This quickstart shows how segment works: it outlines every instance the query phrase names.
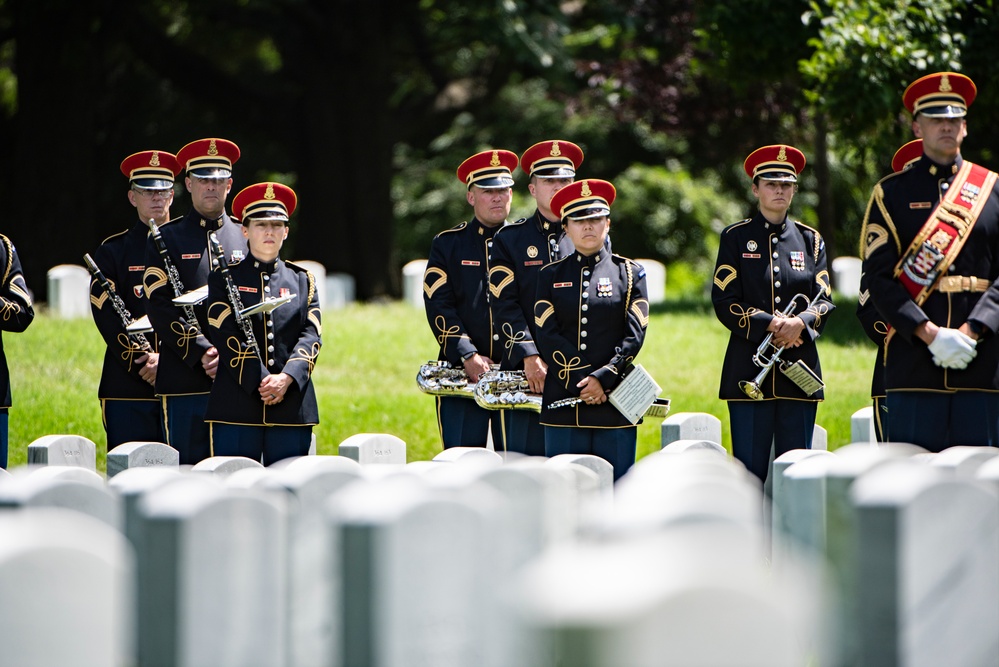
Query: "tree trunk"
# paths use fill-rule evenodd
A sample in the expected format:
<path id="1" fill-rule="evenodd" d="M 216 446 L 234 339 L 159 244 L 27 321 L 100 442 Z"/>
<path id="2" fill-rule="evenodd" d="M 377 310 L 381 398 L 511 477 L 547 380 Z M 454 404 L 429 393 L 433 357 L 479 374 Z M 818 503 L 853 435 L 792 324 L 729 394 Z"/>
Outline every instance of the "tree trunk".
<path id="1" fill-rule="evenodd" d="M 97 159 L 94 138 L 97 133 L 94 116 L 100 94 L 97 38 L 89 30 L 101 9 L 88 2 L 67 3 L 42 0 L 20 0 L 14 9 L 15 65 L 18 78 L 18 112 L 14 121 L 14 147 L 8 155 L 17 156 L 16 163 L 5 166 L 14 196 L 7 200 L 12 214 L 4 219 L 2 231 L 16 243 L 27 283 L 37 300 L 45 300 L 47 292 L 46 273 L 52 266 L 63 263 L 82 264 L 82 256 L 94 236 L 96 212 L 94 200 Z"/>

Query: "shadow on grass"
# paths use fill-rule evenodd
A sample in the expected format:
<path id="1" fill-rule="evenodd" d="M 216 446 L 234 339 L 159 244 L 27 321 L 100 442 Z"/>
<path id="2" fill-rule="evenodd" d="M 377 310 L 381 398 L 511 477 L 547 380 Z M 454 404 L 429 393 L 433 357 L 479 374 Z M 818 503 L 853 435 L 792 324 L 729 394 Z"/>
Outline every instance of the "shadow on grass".
<path id="1" fill-rule="evenodd" d="M 834 302 L 836 309 L 823 330 L 822 340 L 845 346 L 870 344 L 856 316 L 857 299 L 834 293 Z M 696 296 L 686 295 L 676 297 L 651 306 L 650 310 L 653 315 L 676 313 L 695 315 L 709 315 L 714 318 L 713 307 L 709 296 Z"/>

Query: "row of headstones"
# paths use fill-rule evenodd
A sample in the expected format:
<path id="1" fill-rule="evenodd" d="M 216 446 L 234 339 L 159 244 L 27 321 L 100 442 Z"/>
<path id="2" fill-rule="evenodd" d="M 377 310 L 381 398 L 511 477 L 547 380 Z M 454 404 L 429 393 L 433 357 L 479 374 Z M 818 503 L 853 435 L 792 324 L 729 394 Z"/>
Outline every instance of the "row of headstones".
<path id="1" fill-rule="evenodd" d="M 70 264 L 63 264 L 51 268 L 47 273 L 48 301 L 49 310 L 54 316 L 66 319 L 86 317 L 90 317 L 90 287 L 91 277 L 86 267 Z M 354 277 L 345 273 L 328 273 L 323 265 L 310 259 L 294 262 L 308 270 L 315 276 L 317 292 L 323 310 L 332 310 L 344 308 L 355 301 L 356 287 Z"/>
<path id="2" fill-rule="evenodd" d="M 424 275 L 427 264 L 427 259 L 417 259 L 409 262 L 403 266 L 403 301 L 416 307 L 424 308 Z M 654 305 L 665 301 L 666 279 L 666 268 L 664 264 L 654 259 L 635 259 L 646 271 L 646 280 L 649 302 Z"/>
<path id="3" fill-rule="evenodd" d="M 999 449 L 988 447 L 952 447 L 936 454 L 910 444 L 890 443 L 872 447 L 867 443 L 855 443 L 831 452 L 796 450 L 779 457 L 773 464 L 773 563 L 776 568 L 787 558 L 821 564 L 810 576 L 829 614 L 830 641 L 838 649 L 833 660 L 821 664 L 836 667 L 858 665 L 999 665 Z"/>
<path id="4" fill-rule="evenodd" d="M 104 481 L 95 471 L 65 466 L 30 466 L 0 481 L 0 591 L 0 645 L 16 664 L 270 665 L 596 665 L 803 664 L 824 645 L 821 611 L 789 554 L 780 572 L 767 570 L 763 495 L 758 481 L 713 442 L 683 438 L 642 459 L 615 487 L 608 462 L 593 456 L 507 459 L 483 448 L 449 448 L 430 461 L 366 466 L 344 456 L 308 456 L 265 468 L 250 460 L 206 461 L 199 471 L 161 465 L 130 467 Z M 379 451 L 387 451 L 392 436 L 380 436 Z"/>

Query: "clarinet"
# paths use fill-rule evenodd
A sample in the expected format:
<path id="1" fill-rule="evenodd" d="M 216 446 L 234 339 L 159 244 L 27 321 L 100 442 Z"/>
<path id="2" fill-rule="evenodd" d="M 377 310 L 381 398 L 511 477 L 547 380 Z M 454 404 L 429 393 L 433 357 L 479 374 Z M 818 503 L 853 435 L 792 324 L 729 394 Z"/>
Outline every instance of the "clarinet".
<path id="1" fill-rule="evenodd" d="M 158 226 L 153 220 L 150 220 L 151 236 L 164 263 L 168 277 L 176 297 L 180 297 L 185 293 L 185 289 L 176 267 L 170 258 L 168 249 L 163 239 Z M 182 305 L 185 317 L 189 323 L 197 329 L 200 335 L 203 331 L 192 305 Z"/>
<path id="2" fill-rule="evenodd" d="M 152 353 L 153 349 L 147 338 L 141 332 L 129 333 L 126 328 L 134 321 L 123 300 L 117 293 L 89 254 L 85 253 L 84 260 L 90 273 L 100 285 L 109 298 L 113 307 L 119 316 L 130 341 L 145 353 Z"/>
<path id="3" fill-rule="evenodd" d="M 225 281 L 228 297 L 233 309 L 236 320 L 239 325 L 248 347 L 259 359 L 260 351 L 253 329 L 250 317 L 242 314 L 243 307 L 240 295 L 229 270 L 228 260 L 225 258 L 224 251 L 214 232 L 209 234 L 209 249 L 218 270 Z"/>

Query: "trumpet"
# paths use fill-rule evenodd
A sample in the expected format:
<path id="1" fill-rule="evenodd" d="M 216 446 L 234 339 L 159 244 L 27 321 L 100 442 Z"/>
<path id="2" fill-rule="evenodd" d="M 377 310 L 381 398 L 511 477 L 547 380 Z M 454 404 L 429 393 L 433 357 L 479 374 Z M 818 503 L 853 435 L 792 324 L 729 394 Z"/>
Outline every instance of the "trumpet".
<path id="1" fill-rule="evenodd" d="M 772 343 L 774 332 L 770 332 L 760 344 L 752 358 L 755 365 L 762 368 L 753 380 L 739 381 L 739 388 L 752 400 L 762 400 L 765 395 L 760 385 L 775 365 L 809 397 L 825 386 L 822 380 L 801 360 L 791 363 L 779 359 L 786 347 L 778 347 Z M 786 318 L 794 315 L 799 298 L 806 299 L 805 295 L 800 293 L 795 295 L 780 316 Z M 826 293 L 823 287 L 808 304 L 805 310 L 814 307 Z"/>

